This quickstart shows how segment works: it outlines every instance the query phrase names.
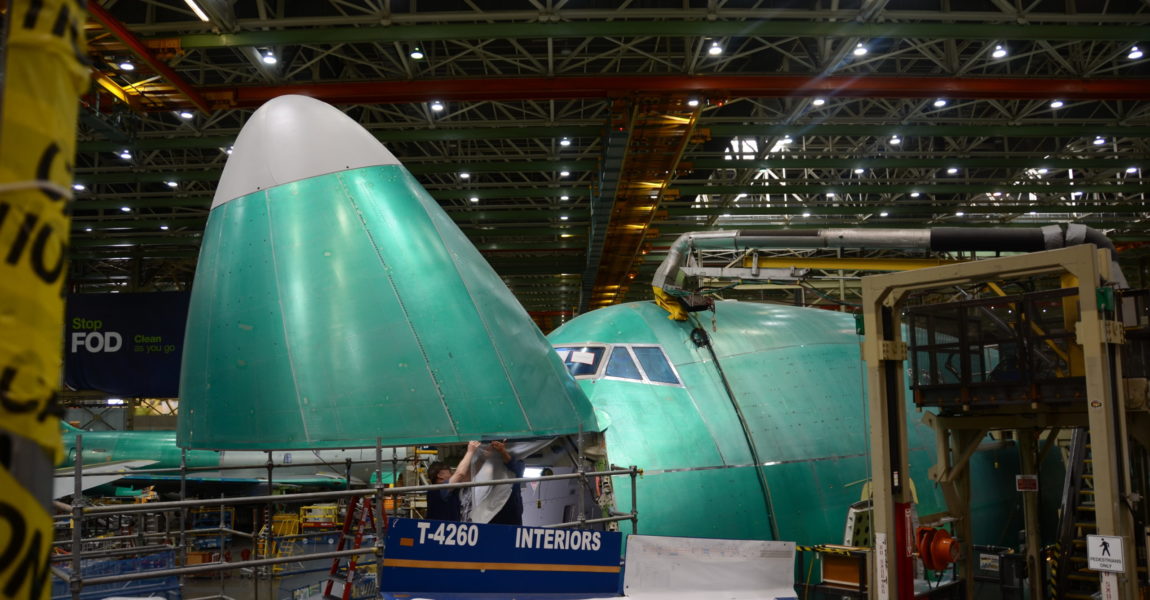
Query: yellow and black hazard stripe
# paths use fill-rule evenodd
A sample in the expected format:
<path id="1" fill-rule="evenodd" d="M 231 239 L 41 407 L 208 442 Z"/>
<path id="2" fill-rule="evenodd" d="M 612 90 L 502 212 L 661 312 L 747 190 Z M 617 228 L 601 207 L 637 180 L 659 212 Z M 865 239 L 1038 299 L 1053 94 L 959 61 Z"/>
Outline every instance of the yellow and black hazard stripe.
<path id="1" fill-rule="evenodd" d="M 1058 597 L 1059 584 L 1058 577 L 1058 568 L 1060 561 L 1062 549 L 1060 543 L 1056 543 L 1048 547 L 1049 555 L 1051 559 L 1047 561 L 1048 573 L 1048 589 L 1049 597 L 1054 598 Z"/>
<path id="2" fill-rule="evenodd" d="M 62 355 L 63 297 L 69 224 L 66 204 L 70 197 L 78 104 L 77 97 L 89 86 L 89 74 L 82 57 L 84 8 L 77 0 L 12 0 L 8 4 L 3 33 L 3 89 L 0 95 L 0 332 L 0 441 L 0 599 L 45 600 L 50 596 L 48 561 L 52 536 L 51 503 L 52 467 L 60 450 L 56 397 Z"/>

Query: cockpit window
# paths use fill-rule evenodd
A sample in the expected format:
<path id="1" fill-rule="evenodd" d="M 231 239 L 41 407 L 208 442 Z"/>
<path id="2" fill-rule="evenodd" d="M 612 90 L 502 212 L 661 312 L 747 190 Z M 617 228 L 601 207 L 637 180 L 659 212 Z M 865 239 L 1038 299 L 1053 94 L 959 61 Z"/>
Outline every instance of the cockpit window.
<path id="1" fill-rule="evenodd" d="M 642 381 L 643 378 L 630 355 L 626 346 L 617 346 L 612 351 L 606 370 L 606 376 L 626 379 L 630 379 Z"/>
<path id="2" fill-rule="evenodd" d="M 587 347 L 556 347 L 555 350 L 573 377 L 592 376 L 596 374 L 605 351 L 604 347 L 585 346 Z"/>
<path id="3" fill-rule="evenodd" d="M 654 382 L 670 384 L 676 384 L 680 383 L 661 348 L 653 347 L 633 346 L 632 350 L 649 379 Z"/>
<path id="4" fill-rule="evenodd" d="M 681 382 L 662 348 L 654 345 L 634 346 L 623 344 L 607 344 L 603 345 L 571 346 L 556 346 L 555 351 L 573 377 L 581 380 L 606 378 L 631 381 L 652 385 L 665 385 L 682 386 Z"/>

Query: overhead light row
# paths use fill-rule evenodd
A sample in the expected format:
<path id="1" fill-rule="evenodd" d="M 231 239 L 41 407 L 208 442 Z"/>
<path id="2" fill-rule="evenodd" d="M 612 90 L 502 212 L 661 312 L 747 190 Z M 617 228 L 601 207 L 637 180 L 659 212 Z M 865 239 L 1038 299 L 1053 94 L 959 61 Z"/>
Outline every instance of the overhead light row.
<path id="1" fill-rule="evenodd" d="M 949 103 L 948 98 L 936 98 L 932 103 L 933 107 L 938 108 L 946 107 Z M 1053 109 L 1061 108 L 1066 105 L 1063 99 L 1055 99 L 1050 101 L 1049 107 Z M 816 97 L 811 100 L 811 105 L 818 107 L 824 106 L 827 102 L 826 98 L 820 97 Z"/>
<path id="2" fill-rule="evenodd" d="M 1000 43 L 996 43 L 991 52 L 991 57 L 995 59 L 1003 59 L 1009 55 L 1009 50 L 1006 44 Z M 1130 60 L 1141 59 L 1144 55 L 1143 51 L 1136 44 L 1129 49 L 1126 57 Z M 862 42 L 858 42 L 852 52 L 855 57 L 859 57 L 866 56 L 869 52 L 869 47 Z"/>

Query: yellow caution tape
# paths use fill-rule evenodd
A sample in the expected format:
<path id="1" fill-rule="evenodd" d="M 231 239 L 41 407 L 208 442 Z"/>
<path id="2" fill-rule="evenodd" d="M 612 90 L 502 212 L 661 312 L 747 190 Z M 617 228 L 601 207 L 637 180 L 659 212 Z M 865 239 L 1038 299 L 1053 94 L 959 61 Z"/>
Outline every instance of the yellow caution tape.
<path id="1" fill-rule="evenodd" d="M 84 10 L 75 0 L 13 0 L 7 4 L 3 91 L 0 100 L 0 332 L 0 433 L 31 442 L 20 444 L 45 456 L 12 455 L 12 461 L 0 467 L 0 599 L 45 600 L 50 596 L 48 561 L 53 522 L 45 507 L 50 505 L 51 464 L 61 448 L 55 398 L 62 358 L 63 300 L 69 221 L 65 207 L 70 195 L 79 94 L 86 90 L 90 79 L 82 57 Z"/>
<path id="2" fill-rule="evenodd" d="M 53 529 L 52 518 L 35 498 L 4 467 L 0 465 L 0 489 L 5 490 L 0 500 L 0 598 L 42 600 L 50 598 L 51 587 L 48 583 L 49 570 L 48 565 L 52 541 Z"/>

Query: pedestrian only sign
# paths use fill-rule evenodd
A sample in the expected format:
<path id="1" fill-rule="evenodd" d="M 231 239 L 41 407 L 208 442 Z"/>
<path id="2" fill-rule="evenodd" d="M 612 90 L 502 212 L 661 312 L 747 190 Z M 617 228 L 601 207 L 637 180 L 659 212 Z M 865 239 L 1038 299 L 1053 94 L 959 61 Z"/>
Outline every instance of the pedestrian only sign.
<path id="1" fill-rule="evenodd" d="M 1124 572 L 1123 547 L 1122 536 L 1087 535 L 1088 569 L 1098 571 L 1119 573 Z"/>

